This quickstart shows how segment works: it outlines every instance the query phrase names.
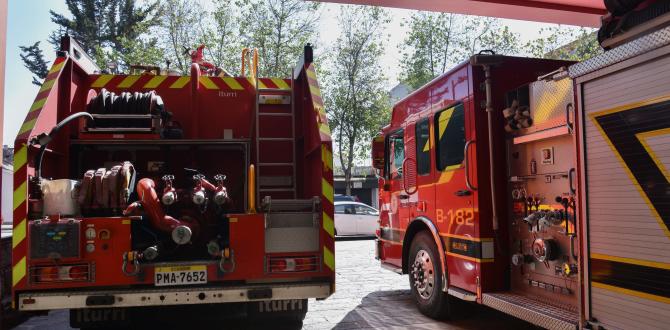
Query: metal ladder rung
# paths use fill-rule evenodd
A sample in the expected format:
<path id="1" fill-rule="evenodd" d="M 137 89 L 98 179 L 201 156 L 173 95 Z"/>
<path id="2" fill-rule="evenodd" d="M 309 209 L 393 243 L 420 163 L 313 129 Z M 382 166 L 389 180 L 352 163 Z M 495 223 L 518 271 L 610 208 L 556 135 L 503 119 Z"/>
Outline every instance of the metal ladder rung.
<path id="1" fill-rule="evenodd" d="M 286 94 L 291 93 L 291 89 L 272 88 L 259 88 L 258 91 L 259 94 L 263 92 L 271 92 L 288 93 Z"/>
<path id="2" fill-rule="evenodd" d="M 259 136 L 258 141 L 294 141 L 294 138 L 278 138 L 264 137 L 260 137 Z"/>
<path id="3" fill-rule="evenodd" d="M 259 115 L 262 116 L 282 116 L 293 117 L 293 114 L 291 113 L 279 113 L 263 112 L 259 112 Z"/>
<path id="4" fill-rule="evenodd" d="M 257 166 L 290 166 L 294 166 L 294 164 L 292 163 L 258 163 Z"/>

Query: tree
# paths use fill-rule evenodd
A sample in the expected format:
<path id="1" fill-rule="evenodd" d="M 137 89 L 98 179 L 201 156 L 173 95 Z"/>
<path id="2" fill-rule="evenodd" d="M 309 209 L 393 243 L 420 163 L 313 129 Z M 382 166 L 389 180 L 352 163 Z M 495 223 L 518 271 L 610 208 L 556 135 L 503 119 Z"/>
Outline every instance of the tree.
<path id="1" fill-rule="evenodd" d="M 208 46 L 204 49 L 207 57 L 213 64 L 226 70 L 232 74 L 236 74 L 240 64 L 241 44 L 238 35 L 240 22 L 238 7 L 232 1 L 226 0 L 215 0 L 214 9 L 211 13 L 211 24 L 201 24 L 203 42 Z"/>
<path id="2" fill-rule="evenodd" d="M 338 20 L 341 31 L 328 58 L 329 70 L 324 81 L 324 91 L 326 107 L 334 137 L 338 155 L 345 177 L 346 194 L 350 196 L 351 190 L 350 183 L 354 160 L 367 157 L 369 149 L 369 142 L 379 129 L 389 118 L 389 106 L 382 66 L 379 60 L 384 51 L 385 38 L 383 33 L 385 26 L 389 21 L 387 12 L 377 7 L 357 6 L 343 6 L 339 12 Z"/>
<path id="3" fill-rule="evenodd" d="M 420 87 L 470 56 L 482 50 L 491 50 L 501 54 L 513 54 L 519 51 L 519 36 L 511 32 L 508 27 L 502 25 L 501 19 L 441 13 L 417 12 L 402 23 L 409 26 L 409 32 L 406 38 L 400 46 L 403 52 L 401 63 L 402 70 L 400 80 L 414 89 Z"/>
<path id="4" fill-rule="evenodd" d="M 86 52 L 95 60 L 100 67 L 106 67 L 107 63 L 113 60 L 117 61 L 121 68 L 126 68 L 131 64 L 137 63 L 154 64 L 157 57 L 156 39 L 147 37 L 150 28 L 157 23 L 156 13 L 158 6 L 158 2 L 148 3 L 141 6 L 137 5 L 135 0 L 65 0 L 70 14 L 62 14 L 51 11 L 51 20 L 59 27 L 49 35 L 49 43 L 56 49 L 60 46 L 60 37 L 66 33 L 75 38 Z M 40 77 L 39 66 L 44 60 L 43 54 L 29 47 L 21 46 L 22 60 L 25 56 L 24 64 L 35 76 Z"/>
<path id="5" fill-rule="evenodd" d="M 188 74 L 191 62 L 187 50 L 191 49 L 195 49 L 203 38 L 202 34 L 202 30 L 198 29 L 199 23 L 206 13 L 194 0 L 165 0 L 162 4 L 160 22 L 160 35 L 166 58 L 175 66 L 174 68 L 184 74 Z"/>
<path id="6" fill-rule="evenodd" d="M 258 48 L 260 53 L 259 70 L 259 75 L 269 77 L 288 77 L 296 60 L 302 52 L 305 44 L 315 41 L 317 34 L 317 24 L 319 17 L 318 11 L 319 3 L 299 0 L 240 0 L 237 4 L 241 8 L 240 31 L 242 39 L 247 46 Z"/>
<path id="7" fill-rule="evenodd" d="M 41 49 L 39 47 L 40 42 L 39 41 L 30 46 L 21 46 L 19 47 L 21 51 L 20 57 L 26 67 L 34 74 L 32 82 L 35 85 L 39 86 L 42 84 L 42 80 L 47 77 L 48 71 L 48 67 Z"/>
<path id="8" fill-rule="evenodd" d="M 595 30 L 583 28 L 577 29 L 558 26 L 547 28 L 540 29 L 540 37 L 527 43 L 524 48 L 531 56 L 543 58 L 582 61 L 602 53 L 602 49 L 600 48 Z"/>

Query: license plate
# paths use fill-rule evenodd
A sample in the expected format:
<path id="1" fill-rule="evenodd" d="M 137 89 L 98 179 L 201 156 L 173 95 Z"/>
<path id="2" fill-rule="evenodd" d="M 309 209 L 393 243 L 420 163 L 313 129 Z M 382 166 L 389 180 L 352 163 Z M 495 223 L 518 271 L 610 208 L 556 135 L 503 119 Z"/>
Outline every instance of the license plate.
<path id="1" fill-rule="evenodd" d="M 180 266 L 160 267 L 156 267 L 154 279 L 155 286 L 183 285 L 202 284 L 207 283 L 207 269 L 205 265 L 194 265 L 192 266 Z"/>

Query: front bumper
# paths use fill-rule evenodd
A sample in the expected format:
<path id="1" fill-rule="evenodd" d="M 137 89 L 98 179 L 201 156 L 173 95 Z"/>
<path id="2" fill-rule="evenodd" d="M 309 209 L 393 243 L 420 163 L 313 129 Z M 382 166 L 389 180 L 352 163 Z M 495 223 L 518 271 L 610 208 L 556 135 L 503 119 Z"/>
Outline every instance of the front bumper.
<path id="1" fill-rule="evenodd" d="M 132 307 L 180 305 L 244 302 L 266 300 L 280 300 L 317 298 L 324 299 L 331 295 L 331 283 L 287 284 L 273 284 L 227 287 L 201 287 L 159 288 L 115 290 L 76 291 L 66 292 L 36 292 L 20 293 L 18 306 L 20 311 L 32 311 L 62 309 L 97 308 Z"/>

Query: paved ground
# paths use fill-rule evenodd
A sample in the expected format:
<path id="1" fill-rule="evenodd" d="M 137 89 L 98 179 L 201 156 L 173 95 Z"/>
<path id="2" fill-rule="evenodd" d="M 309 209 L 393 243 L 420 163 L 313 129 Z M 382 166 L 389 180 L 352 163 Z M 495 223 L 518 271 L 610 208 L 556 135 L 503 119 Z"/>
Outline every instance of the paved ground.
<path id="1" fill-rule="evenodd" d="M 424 316 L 417 311 L 409 293 L 407 276 L 401 276 L 380 268 L 379 264 L 374 258 L 374 240 L 356 240 L 354 241 L 337 241 L 336 247 L 337 292 L 325 301 L 309 301 L 309 311 L 303 324 L 302 329 L 466 329 L 534 329 L 531 325 L 484 307 L 473 305 L 464 309 L 464 313 L 454 320 L 447 322 L 433 320 Z M 34 317 L 13 329 L 20 330 L 46 329 L 53 330 L 70 329 L 66 311 L 53 312 L 46 316 Z M 232 323 L 220 324 L 221 329 L 231 329 L 250 328 L 242 321 Z M 276 324 L 271 325 L 265 324 L 251 328 L 267 329 L 276 328 Z M 214 329 L 213 325 L 202 328 Z M 299 329 L 300 325 L 289 328 Z"/>

